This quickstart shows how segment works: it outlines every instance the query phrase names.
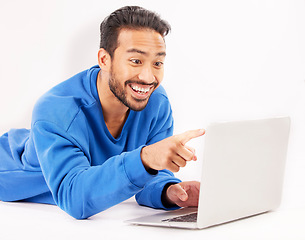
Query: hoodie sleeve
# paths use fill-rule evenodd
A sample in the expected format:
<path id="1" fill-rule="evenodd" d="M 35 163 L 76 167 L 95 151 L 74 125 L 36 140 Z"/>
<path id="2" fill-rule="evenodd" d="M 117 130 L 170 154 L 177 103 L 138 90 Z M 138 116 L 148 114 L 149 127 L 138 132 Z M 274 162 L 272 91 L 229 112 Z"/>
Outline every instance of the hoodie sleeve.
<path id="1" fill-rule="evenodd" d="M 119 155 L 111 157 L 104 164 L 97 166 L 91 166 L 89 160 L 80 144 L 64 130 L 52 123 L 44 121 L 39 121 L 34 124 L 32 130 L 36 151 L 46 183 L 51 191 L 55 202 L 58 206 L 76 219 L 82 219 L 87 218 L 129 198 L 143 189 L 146 184 L 157 177 L 148 173 L 141 162 L 140 153 L 143 146 L 129 152 L 125 152 Z"/>

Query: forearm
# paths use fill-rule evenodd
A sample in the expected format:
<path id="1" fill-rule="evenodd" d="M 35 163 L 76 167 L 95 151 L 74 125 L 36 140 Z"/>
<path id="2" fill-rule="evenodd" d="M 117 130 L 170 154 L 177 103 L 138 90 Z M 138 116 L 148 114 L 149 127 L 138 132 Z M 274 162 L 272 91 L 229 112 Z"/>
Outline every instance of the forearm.
<path id="1" fill-rule="evenodd" d="M 124 153 L 118 156 L 113 157 L 107 160 L 103 165 L 91 167 L 85 170 L 80 171 L 74 178 L 70 176 L 61 183 L 61 188 L 62 190 L 57 193 L 57 204 L 63 209 L 75 218 L 87 218 L 127 199 L 134 195 L 143 189 L 144 185 L 149 181 L 155 177 L 147 173 L 143 166 L 138 158 L 139 150 L 136 150 L 128 153 Z"/>

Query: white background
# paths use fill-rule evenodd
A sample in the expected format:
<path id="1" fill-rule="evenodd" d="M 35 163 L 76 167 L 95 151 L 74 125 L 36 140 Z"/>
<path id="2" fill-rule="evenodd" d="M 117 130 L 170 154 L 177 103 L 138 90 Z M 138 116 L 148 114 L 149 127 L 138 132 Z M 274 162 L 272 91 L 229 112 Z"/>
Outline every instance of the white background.
<path id="1" fill-rule="evenodd" d="M 99 44 L 99 24 L 106 16 L 118 8 L 127 5 L 139 5 L 157 12 L 172 25 L 172 32 L 166 38 L 167 49 L 166 70 L 163 84 L 171 100 L 175 121 L 175 134 L 194 128 L 205 128 L 210 122 L 217 121 L 252 119 L 287 115 L 291 117 L 292 122 L 282 208 L 291 209 L 305 206 L 305 57 L 305 0 L 242 0 L 184 1 L 178 0 L 172 1 L 158 0 L 150 1 L 88 0 L 84 1 L 60 0 L 45 1 L 41 0 L 1 0 L 0 11 L 0 135 L 12 128 L 30 127 L 32 109 L 37 99 L 50 88 L 79 72 L 96 64 Z M 197 149 L 199 161 L 191 163 L 176 175 L 184 180 L 199 179 L 200 156 L 204 137 L 188 143 Z"/>

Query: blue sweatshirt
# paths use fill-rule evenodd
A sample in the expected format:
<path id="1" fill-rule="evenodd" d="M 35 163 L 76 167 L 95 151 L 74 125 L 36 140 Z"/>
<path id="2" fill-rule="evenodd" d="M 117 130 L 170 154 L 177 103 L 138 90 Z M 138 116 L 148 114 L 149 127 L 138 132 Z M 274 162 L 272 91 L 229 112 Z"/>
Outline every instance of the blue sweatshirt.
<path id="1" fill-rule="evenodd" d="M 142 163 L 140 155 L 141 150 L 144 146 L 152 144 L 172 135 L 173 131 L 173 121 L 171 107 L 164 89 L 160 86 L 151 96 L 146 108 L 140 112 L 130 111 L 120 136 L 115 139 L 109 132 L 104 121 L 103 114 L 96 86 L 97 76 L 100 69 L 97 65 L 90 69 L 82 72 L 56 86 L 42 96 L 36 104 L 33 111 L 31 129 L 12 129 L 0 138 L 0 201 L 15 201 L 20 200 L 32 202 L 55 204 L 75 218 L 80 219 L 87 218 L 127 199 L 136 194 L 136 199 L 139 204 L 155 208 L 166 208 L 160 199 L 165 184 L 181 182 L 169 171 L 163 170 L 153 174 L 146 171 Z"/>

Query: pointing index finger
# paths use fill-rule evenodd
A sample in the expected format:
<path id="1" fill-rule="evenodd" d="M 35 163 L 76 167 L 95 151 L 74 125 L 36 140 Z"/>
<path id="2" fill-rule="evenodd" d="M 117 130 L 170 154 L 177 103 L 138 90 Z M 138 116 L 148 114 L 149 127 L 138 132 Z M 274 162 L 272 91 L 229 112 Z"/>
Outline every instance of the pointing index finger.
<path id="1" fill-rule="evenodd" d="M 182 145 L 184 145 L 189 141 L 194 138 L 201 136 L 205 133 L 205 130 L 203 129 L 198 129 L 196 130 L 190 130 L 183 133 L 179 135 L 180 143 L 181 141 Z"/>

